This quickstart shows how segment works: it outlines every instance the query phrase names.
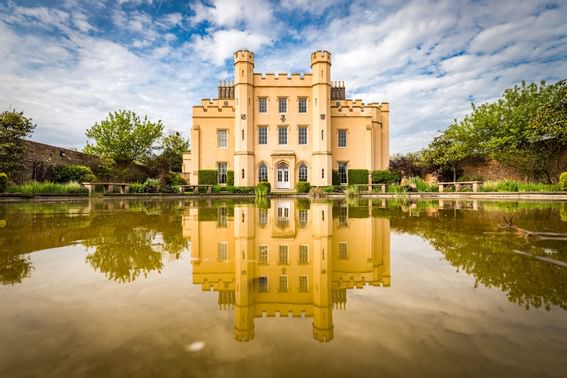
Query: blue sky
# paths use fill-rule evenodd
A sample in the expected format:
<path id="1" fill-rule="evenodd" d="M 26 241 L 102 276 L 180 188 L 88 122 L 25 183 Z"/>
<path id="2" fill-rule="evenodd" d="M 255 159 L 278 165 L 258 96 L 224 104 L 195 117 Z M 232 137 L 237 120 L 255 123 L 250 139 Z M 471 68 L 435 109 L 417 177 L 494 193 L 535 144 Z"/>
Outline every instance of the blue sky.
<path id="1" fill-rule="evenodd" d="M 259 1 L 239 0 L 175 1 L 171 0 L 25 1 L 0 0 L 0 111 L 11 107 L 22 110 L 38 124 L 32 140 L 68 147 L 82 148 L 86 141 L 85 130 L 114 110 L 124 108 L 162 120 L 168 130 L 177 131 L 188 137 L 191 124 L 191 107 L 202 98 L 215 97 L 217 81 L 232 78 L 232 51 L 246 47 L 256 53 L 256 72 L 309 72 L 309 53 L 320 48 L 333 52 L 333 80 L 345 81 L 348 98 L 360 98 L 368 102 L 389 102 L 391 107 L 391 153 L 421 149 L 441 130 L 470 111 L 470 102 L 480 103 L 497 99 L 505 89 L 523 81 L 554 81 L 567 77 L 567 1 L 355 1 L 321 0 Z"/>

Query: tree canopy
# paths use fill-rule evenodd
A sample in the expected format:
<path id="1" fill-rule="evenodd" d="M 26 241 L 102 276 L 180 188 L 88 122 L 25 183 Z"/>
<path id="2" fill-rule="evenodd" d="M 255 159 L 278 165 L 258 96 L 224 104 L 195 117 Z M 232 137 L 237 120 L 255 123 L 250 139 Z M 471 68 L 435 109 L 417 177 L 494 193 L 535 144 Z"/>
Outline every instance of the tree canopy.
<path id="1" fill-rule="evenodd" d="M 163 137 L 161 141 L 162 152 L 159 158 L 164 164 L 169 171 L 178 172 L 182 172 L 182 165 L 183 153 L 188 150 L 189 146 L 188 141 L 183 138 L 179 132 L 175 132 Z"/>
<path id="2" fill-rule="evenodd" d="M 24 116 L 23 112 L 18 112 L 14 109 L 9 111 L 5 111 L 0 114 L 0 172 L 6 173 L 11 177 L 24 167 L 22 161 L 24 148 L 21 142 L 23 138 L 30 136 L 36 126 L 31 119 Z"/>
<path id="3" fill-rule="evenodd" d="M 524 82 L 520 85 L 506 90 L 501 98 L 494 102 L 472 107 L 472 112 L 461 121 L 455 121 L 422 152 L 422 157 L 426 163 L 442 168 L 451 168 L 455 175 L 458 165 L 465 159 L 479 157 L 491 158 L 517 169 L 527 176 L 552 182 L 556 181 L 561 170 L 561 158 L 567 151 L 567 80 L 562 80 L 552 85 L 548 85 L 544 82 L 527 84 Z"/>
<path id="4" fill-rule="evenodd" d="M 86 131 L 87 138 L 94 140 L 94 144 L 87 143 L 84 152 L 112 158 L 119 164 L 127 164 L 148 157 L 156 146 L 158 140 L 162 137 L 163 125 L 161 121 L 151 122 L 145 115 L 143 120 L 132 111 L 118 110 L 113 113 L 109 113 L 108 117 L 99 123 L 95 123 L 91 128 Z"/>

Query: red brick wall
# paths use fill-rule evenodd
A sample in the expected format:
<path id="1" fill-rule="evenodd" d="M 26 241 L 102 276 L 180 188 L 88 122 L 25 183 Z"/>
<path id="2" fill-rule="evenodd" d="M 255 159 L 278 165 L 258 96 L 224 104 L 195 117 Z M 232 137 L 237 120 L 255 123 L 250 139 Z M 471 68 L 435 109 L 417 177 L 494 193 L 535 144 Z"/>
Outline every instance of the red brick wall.
<path id="1" fill-rule="evenodd" d="M 99 162 L 99 157 L 68 149 L 27 140 L 23 140 L 25 149 L 23 161 L 25 169 L 12 179 L 19 183 L 36 179 L 41 180 L 49 167 L 57 165 L 69 165 L 73 164 L 84 165 L 91 167 L 96 166 Z"/>
<path id="2" fill-rule="evenodd" d="M 463 176 L 478 176 L 487 181 L 494 181 L 506 179 L 522 180 L 526 179 L 516 169 L 502 164 L 495 160 L 488 160 L 486 161 L 482 161 L 466 162 L 461 165 L 463 172 Z"/>
<path id="3" fill-rule="evenodd" d="M 507 179 L 522 180 L 527 181 L 533 178 L 523 176 L 517 169 L 516 169 L 500 163 L 494 160 L 488 160 L 484 161 L 476 161 L 466 162 L 460 165 L 463 171 L 462 176 L 480 176 L 486 181 L 494 181 Z M 563 155 L 562 160 L 563 171 L 567 171 L 567 153 Z"/>

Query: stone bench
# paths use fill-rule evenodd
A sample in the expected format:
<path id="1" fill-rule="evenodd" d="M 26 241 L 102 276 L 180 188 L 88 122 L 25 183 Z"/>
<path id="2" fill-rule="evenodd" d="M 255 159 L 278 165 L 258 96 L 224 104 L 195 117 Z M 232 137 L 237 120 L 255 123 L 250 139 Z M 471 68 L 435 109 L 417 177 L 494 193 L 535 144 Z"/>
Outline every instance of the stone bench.
<path id="1" fill-rule="evenodd" d="M 106 182 L 84 182 L 80 184 L 87 189 L 90 196 L 93 192 L 94 193 L 96 186 L 102 186 L 103 190 L 103 193 L 112 192 L 115 186 L 119 187 L 121 194 L 127 193 L 131 184 L 129 183 Z"/>
<path id="2" fill-rule="evenodd" d="M 455 191 L 459 191 L 463 185 L 472 185 L 472 188 L 473 192 L 478 192 L 480 188 L 482 185 L 482 181 L 464 181 L 460 182 L 438 182 L 439 188 L 439 192 L 444 192 L 444 187 L 450 185 L 455 187 Z"/>

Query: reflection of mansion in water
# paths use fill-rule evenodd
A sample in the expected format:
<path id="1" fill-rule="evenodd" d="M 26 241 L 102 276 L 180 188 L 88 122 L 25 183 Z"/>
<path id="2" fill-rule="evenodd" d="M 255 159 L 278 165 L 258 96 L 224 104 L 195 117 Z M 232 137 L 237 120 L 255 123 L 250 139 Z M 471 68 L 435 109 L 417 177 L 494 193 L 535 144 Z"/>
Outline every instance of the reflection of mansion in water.
<path id="1" fill-rule="evenodd" d="M 219 304 L 222 308 L 234 308 L 234 328 L 236 340 L 247 341 L 254 338 L 254 318 L 265 316 L 272 317 L 277 315 L 298 317 L 305 316 L 313 318 L 313 337 L 320 341 L 330 341 L 333 337 L 332 310 L 346 308 L 347 289 L 360 288 L 367 284 L 374 286 L 390 286 L 389 237 L 389 219 L 349 217 L 347 206 L 332 209 L 332 203 L 312 202 L 302 209 L 301 203 L 290 200 L 272 200 L 270 208 L 261 209 L 251 205 L 237 205 L 233 208 L 225 207 L 190 209 L 183 219 L 184 236 L 191 240 L 193 272 L 193 283 L 201 285 L 203 290 L 213 290 L 218 292 Z"/>

